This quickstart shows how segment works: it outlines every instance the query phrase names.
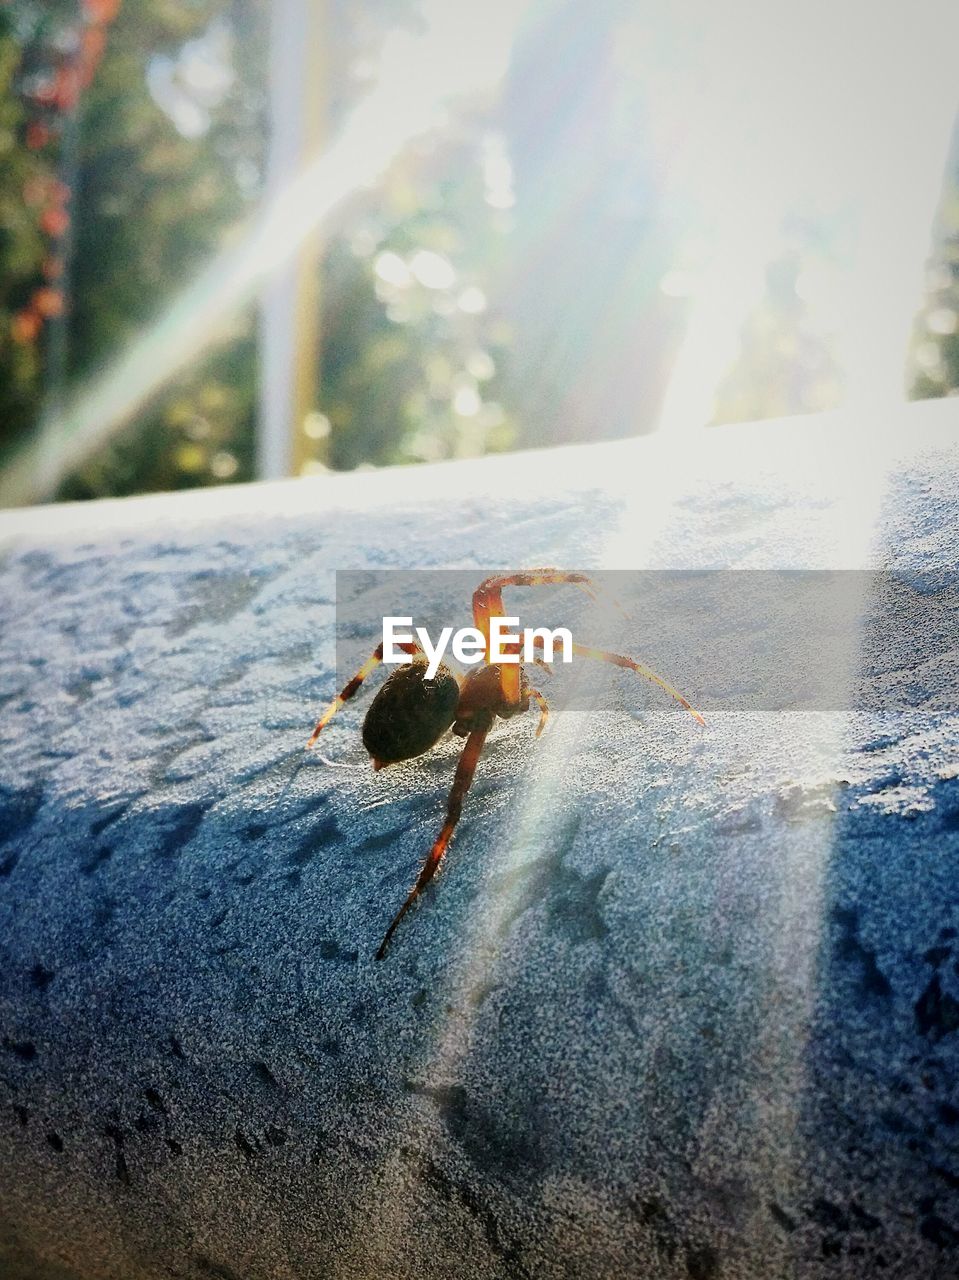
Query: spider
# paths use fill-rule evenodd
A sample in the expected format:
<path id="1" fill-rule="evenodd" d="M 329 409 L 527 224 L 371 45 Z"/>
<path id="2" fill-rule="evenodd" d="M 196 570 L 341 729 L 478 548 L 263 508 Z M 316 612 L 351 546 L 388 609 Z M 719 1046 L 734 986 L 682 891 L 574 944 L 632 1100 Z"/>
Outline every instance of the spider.
<path id="1" fill-rule="evenodd" d="M 505 587 L 573 584 L 595 600 L 596 586 L 586 574 L 541 569 L 484 579 L 472 596 L 473 624 L 485 639 L 487 657 L 462 677 L 442 663 L 431 680 L 426 677 L 426 657 L 417 642 L 398 644 L 413 660 L 395 669 L 375 696 L 365 717 L 361 736 L 376 770 L 420 755 L 431 749 L 448 729 L 466 739 L 451 786 L 445 821 L 410 892 L 387 929 L 375 958 L 381 961 L 400 922 L 436 874 L 456 826 L 488 733 L 497 717 L 507 719 L 526 712 L 534 702 L 541 713 L 535 736 L 541 735 L 548 719 L 548 704 L 542 693 L 531 686 L 521 663 L 490 664 L 490 618 L 504 616 L 502 594 Z M 599 660 L 636 672 L 660 686 L 704 725 L 703 718 L 677 690 L 641 663 L 625 656 L 573 643 L 573 652 L 581 657 Z M 321 716 L 306 746 L 312 747 L 325 726 L 383 660 L 382 642 Z M 547 664 L 538 658 L 537 663 L 549 671 Z"/>

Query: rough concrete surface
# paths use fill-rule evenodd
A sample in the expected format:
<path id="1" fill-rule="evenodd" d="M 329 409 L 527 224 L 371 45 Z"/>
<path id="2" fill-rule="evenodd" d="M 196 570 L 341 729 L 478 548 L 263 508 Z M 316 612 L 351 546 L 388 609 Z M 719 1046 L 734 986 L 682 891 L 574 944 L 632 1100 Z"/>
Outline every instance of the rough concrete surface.
<path id="1" fill-rule="evenodd" d="M 959 601 L 959 514 L 954 403 L 855 429 L 839 421 L 722 429 L 697 443 L 645 441 L 412 471 L 5 517 L 0 537 L 0 1273 L 9 1280 L 311 1280 L 315 1277 L 629 1277 L 758 1280 L 878 1277 L 945 1280 L 959 1272 L 959 720 L 941 696 L 956 689 L 957 654 L 900 654 L 890 641 L 861 655 L 880 682 L 913 682 L 917 709 L 910 713 L 714 711 L 705 730 L 644 686 L 604 710 L 603 690 L 633 677 L 602 673 L 595 710 L 558 715 L 538 743 L 531 715 L 494 730 L 442 875 L 378 965 L 371 957 L 441 821 L 458 745 L 447 739 L 426 758 L 373 774 L 359 742 L 363 705 L 345 709 L 305 765 L 300 748 L 333 689 L 334 568 L 439 566 L 489 568 L 889 566 L 907 577 L 922 570 L 947 609 Z M 743 617 L 744 654 L 762 622 Z M 695 672 L 666 673 L 695 688 Z"/>

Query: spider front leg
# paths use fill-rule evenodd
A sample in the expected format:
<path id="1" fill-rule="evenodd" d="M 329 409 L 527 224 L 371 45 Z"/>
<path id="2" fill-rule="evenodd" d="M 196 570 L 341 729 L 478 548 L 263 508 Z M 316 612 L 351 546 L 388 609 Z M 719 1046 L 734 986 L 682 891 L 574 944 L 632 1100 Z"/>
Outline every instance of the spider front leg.
<path id="1" fill-rule="evenodd" d="M 423 867 L 410 893 L 391 923 L 376 954 L 376 960 L 383 959 L 394 932 L 417 898 L 434 877 L 446 850 L 461 813 L 463 800 L 472 782 L 476 767 L 488 733 L 488 729 L 478 729 L 469 734 L 459 760 L 448 800 L 446 820 L 428 855 Z"/>
<path id="2" fill-rule="evenodd" d="M 597 589 L 586 574 L 549 569 L 539 569 L 530 571 L 486 578 L 473 594 L 473 610 L 474 624 L 485 640 L 487 660 L 490 652 L 490 618 L 505 616 L 502 595 L 503 589 L 508 586 L 526 586 L 573 584 L 595 602 Z M 507 705 L 516 705 L 522 697 L 520 669 L 518 663 L 505 663 L 500 668 L 500 682 L 503 699 Z"/>

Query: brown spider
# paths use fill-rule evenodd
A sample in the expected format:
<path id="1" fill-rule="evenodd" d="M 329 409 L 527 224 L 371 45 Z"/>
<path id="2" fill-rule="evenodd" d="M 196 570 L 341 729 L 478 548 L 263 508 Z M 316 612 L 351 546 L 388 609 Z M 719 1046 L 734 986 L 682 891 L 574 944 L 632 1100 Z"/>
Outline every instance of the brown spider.
<path id="1" fill-rule="evenodd" d="M 398 647 L 411 654 L 413 661 L 397 668 L 377 693 L 364 720 L 362 735 L 375 769 L 415 757 L 431 749 L 447 729 L 466 740 L 450 791 L 445 822 L 409 895 L 393 919 L 375 956 L 381 960 L 399 923 L 437 871 L 461 813 L 463 799 L 470 786 L 486 738 L 497 716 L 506 719 L 528 711 L 532 699 L 541 711 L 536 734 L 539 738 L 548 718 L 548 704 L 541 692 L 531 687 L 521 663 L 490 664 L 486 659 L 462 677 L 442 663 L 431 680 L 426 678 L 426 657 L 418 644 L 401 642 Z M 542 569 L 485 579 L 473 594 L 473 623 L 485 639 L 487 656 L 490 651 L 490 618 L 503 616 L 502 590 L 506 587 L 573 583 L 595 600 L 595 586 L 585 574 Z M 644 675 L 676 699 L 703 725 L 703 718 L 678 691 L 641 663 L 631 658 L 573 643 L 573 652 L 579 656 L 608 662 Z M 306 747 L 312 747 L 323 728 L 383 659 L 382 642 L 321 716 Z"/>

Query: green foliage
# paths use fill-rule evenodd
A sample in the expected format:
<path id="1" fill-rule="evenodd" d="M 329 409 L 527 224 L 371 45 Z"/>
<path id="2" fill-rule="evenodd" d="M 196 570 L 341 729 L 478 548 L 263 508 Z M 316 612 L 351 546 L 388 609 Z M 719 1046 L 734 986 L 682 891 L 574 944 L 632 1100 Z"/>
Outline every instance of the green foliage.
<path id="1" fill-rule="evenodd" d="M 822 250 L 807 236 L 794 235 L 795 243 L 767 268 L 765 295 L 744 326 L 738 358 L 719 387 L 712 420 L 714 424 L 753 421 L 835 409 L 842 396 L 842 373 L 831 347 L 810 317 L 809 309 L 797 288 L 802 271 L 823 258 Z"/>
<path id="2" fill-rule="evenodd" d="M 959 393 L 959 144 L 954 149 L 957 171 L 942 203 L 938 242 L 928 268 L 926 301 L 915 326 L 912 354 L 912 397 L 916 399 L 934 398 Z"/>
<path id="3" fill-rule="evenodd" d="M 510 332 L 488 301 L 499 270 L 505 236 L 503 219 L 483 201 L 481 126 L 466 136 L 426 152 L 394 173 L 375 204 L 346 237 L 331 245 L 323 271 L 325 296 L 321 407 L 333 425 L 328 460 L 335 469 L 470 456 L 509 448 L 515 429 L 502 406 Z"/>
<path id="4" fill-rule="evenodd" d="M 112 359 L 156 318 L 166 302 L 218 248 L 223 232 L 250 211 L 251 191 L 242 178 L 262 166 L 263 109 L 262 68 L 241 60 L 263 47 L 264 5 L 246 0 L 154 4 L 152 0 L 125 0 L 100 72 L 84 101 L 76 199 L 76 231 L 69 344 L 71 381 L 78 382 Z M 184 487 L 252 477 L 254 406 L 253 316 L 245 315 L 235 327 L 237 336 L 204 360 L 200 369 L 189 369 L 121 437 L 64 484 L 61 497 L 77 497 Z M 202 36 L 217 17 L 244 33 L 243 53 L 234 52 L 234 83 L 211 115 L 210 127 L 197 137 L 184 137 L 149 93 L 149 65 L 160 55 L 177 58 L 186 41 Z"/>
<path id="5" fill-rule="evenodd" d="M 82 93 L 76 119 L 65 119 L 48 145 L 32 152 L 24 145 L 32 103 L 24 88 L 34 70 L 56 60 L 77 29 L 77 4 L 14 5 L 0 17 L 0 79 L 5 89 L 0 123 L 3 181 L 0 185 L 0 446 L 9 449 L 38 421 L 44 405 L 85 381 L 118 356 L 220 245 L 223 233 L 249 213 L 255 196 L 264 136 L 263 54 L 269 7 L 262 0 L 125 0 L 108 30 L 105 53 L 91 84 Z M 178 487 L 252 475 L 254 388 L 253 316 L 235 321 L 230 339 L 198 369 L 189 369 L 121 437 L 64 482 L 61 496 L 77 497 Z M 68 287 L 70 309 L 61 338 L 65 357 L 60 368 L 54 358 L 56 320 L 32 343 L 11 338 L 17 312 L 41 279 L 41 264 L 51 248 L 26 197 L 31 180 L 62 181 L 69 190 Z M 218 20 L 233 35 L 232 78 L 197 136 L 184 136 L 151 91 L 150 76 L 164 57 L 176 76 L 176 60 Z"/>
<path id="6" fill-rule="evenodd" d="M 76 389 L 123 352 L 219 249 L 225 233 L 241 224 L 259 195 L 266 137 L 265 51 L 270 8 L 265 0 L 125 0 L 111 28 L 105 56 L 81 102 L 69 174 L 72 246 L 64 370 L 66 390 Z M 499 260 L 505 221 L 483 198 L 482 119 L 455 136 L 408 157 L 358 210 L 355 223 L 326 243 L 322 267 L 318 408 L 333 426 L 329 438 L 309 442 L 315 461 L 338 468 L 466 455 L 509 446 L 514 431 L 500 404 L 508 328 L 485 304 Z M 176 379 L 124 432 L 62 484 L 59 497 L 80 498 L 248 479 L 253 473 L 256 373 L 255 315 L 252 310 L 235 320 L 234 336 Z M 183 136 L 151 90 L 151 77 L 162 59 L 175 63 L 219 21 L 232 36 L 232 85 L 198 136 Z M 30 167 L 42 166 L 50 176 L 64 172 L 65 144 L 31 157 L 22 146 L 23 110 L 11 94 L 11 149 L 24 173 L 5 186 L 18 233 L 2 264 L 11 316 L 36 280 L 46 246 L 21 193 Z M 361 13 L 335 16 L 330 38 L 342 55 L 332 59 L 331 127 L 337 128 L 365 88 L 348 74 L 352 59 L 369 57 L 390 24 L 414 13 L 369 3 Z M 44 396 L 54 394 L 48 337 L 32 345 L 3 344 L 3 358 L 21 370 L 5 384 L 19 395 L 20 418 L 7 411 L 0 444 L 8 445 L 39 416 Z M 37 56 L 37 45 L 48 31 L 31 10 L 0 50 L 9 77 Z M 423 284 L 410 269 L 402 287 L 378 277 L 376 267 L 385 252 L 415 265 L 425 252 L 448 267 L 449 280 Z"/>
<path id="7" fill-rule="evenodd" d="M 45 245 L 35 212 L 23 197 L 31 182 L 47 176 L 48 166 L 23 146 L 26 113 L 15 89 L 22 55 L 14 11 L 0 8 L 0 425 L 4 440 L 22 438 L 35 416 L 40 387 L 41 353 L 35 344 L 14 340 L 15 317 L 22 311 L 38 278 Z"/>

